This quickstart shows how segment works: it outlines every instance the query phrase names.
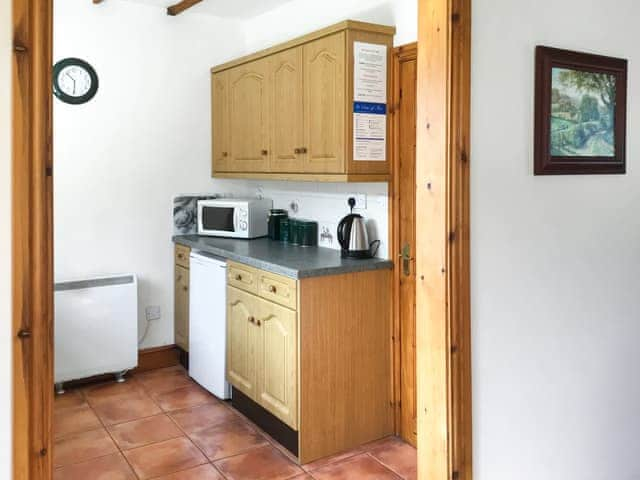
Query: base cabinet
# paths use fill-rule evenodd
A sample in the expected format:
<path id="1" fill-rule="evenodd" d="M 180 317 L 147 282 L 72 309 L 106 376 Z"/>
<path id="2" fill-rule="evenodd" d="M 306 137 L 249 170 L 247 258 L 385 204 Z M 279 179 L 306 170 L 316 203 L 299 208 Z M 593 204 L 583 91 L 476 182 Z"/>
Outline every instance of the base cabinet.
<path id="1" fill-rule="evenodd" d="M 393 433 L 393 412 L 391 398 L 391 272 L 387 270 L 368 271 L 297 280 L 228 261 L 227 276 L 227 380 L 265 415 L 279 424 L 273 431 L 262 427 L 277 439 L 283 425 L 294 437 L 300 462 L 307 463 L 389 435 Z"/>
<path id="2" fill-rule="evenodd" d="M 297 319 L 296 312 L 273 303 L 229 285 L 227 291 L 227 379 L 232 385 L 292 428 L 297 430 Z"/>
<path id="3" fill-rule="evenodd" d="M 176 345 L 186 352 L 189 350 L 189 256 L 190 250 L 186 247 L 176 245 L 175 262 L 174 293 L 174 333 Z"/>

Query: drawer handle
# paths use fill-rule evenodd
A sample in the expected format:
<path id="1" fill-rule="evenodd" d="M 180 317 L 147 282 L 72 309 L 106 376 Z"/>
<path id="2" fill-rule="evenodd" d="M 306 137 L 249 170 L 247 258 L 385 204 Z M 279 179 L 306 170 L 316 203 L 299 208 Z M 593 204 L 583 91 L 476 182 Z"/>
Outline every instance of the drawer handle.
<path id="1" fill-rule="evenodd" d="M 186 291 L 188 291 L 188 286 L 183 286 L 183 290 Z"/>
<path id="2" fill-rule="evenodd" d="M 307 148 L 305 147 L 303 147 L 299 149 L 301 151 L 298 153 L 305 154 L 307 153 Z"/>
<path id="3" fill-rule="evenodd" d="M 261 321 L 259 320 L 257 320 L 256 323 L 259 328 L 261 325 Z"/>
<path id="4" fill-rule="evenodd" d="M 242 280 L 242 275 L 240 274 L 236 274 L 235 279 L 235 280 L 240 281 Z"/>
<path id="5" fill-rule="evenodd" d="M 251 323 L 255 323 L 255 318 L 253 316 L 249 316 L 248 319 L 249 322 Z"/>
<path id="6" fill-rule="evenodd" d="M 185 256 L 181 253 L 180 252 L 177 256 L 179 259 L 183 259 L 184 257 Z"/>
<path id="7" fill-rule="evenodd" d="M 264 156 L 268 155 L 268 150 L 264 149 L 262 151 L 261 149 L 261 154 Z"/>
<path id="8" fill-rule="evenodd" d="M 228 152 L 222 152 L 222 156 L 225 157 L 229 156 L 228 155 Z"/>
<path id="9" fill-rule="evenodd" d="M 268 287 L 269 292 L 274 293 L 276 293 L 277 289 L 274 285 L 269 285 L 269 289 Z"/>

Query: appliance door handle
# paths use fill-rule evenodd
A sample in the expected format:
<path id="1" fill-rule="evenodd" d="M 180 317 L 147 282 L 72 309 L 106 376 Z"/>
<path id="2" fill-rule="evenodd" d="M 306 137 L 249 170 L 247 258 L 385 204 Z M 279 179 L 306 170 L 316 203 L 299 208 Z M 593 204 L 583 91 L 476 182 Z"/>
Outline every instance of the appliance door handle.
<path id="1" fill-rule="evenodd" d="M 233 230 L 234 232 L 238 232 L 239 230 L 239 217 L 239 210 L 238 208 L 234 208 L 233 219 Z"/>

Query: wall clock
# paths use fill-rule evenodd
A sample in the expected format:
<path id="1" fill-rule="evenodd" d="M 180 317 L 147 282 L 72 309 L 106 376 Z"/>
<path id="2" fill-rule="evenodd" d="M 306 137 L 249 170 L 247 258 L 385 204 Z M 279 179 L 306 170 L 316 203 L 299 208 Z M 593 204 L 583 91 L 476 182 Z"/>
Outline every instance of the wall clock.
<path id="1" fill-rule="evenodd" d="M 76 58 L 66 58 L 54 64 L 53 73 L 53 91 L 55 96 L 63 102 L 76 105 L 86 103 L 94 97 L 98 89 L 98 77 L 94 68 L 88 63 L 83 60 Z"/>

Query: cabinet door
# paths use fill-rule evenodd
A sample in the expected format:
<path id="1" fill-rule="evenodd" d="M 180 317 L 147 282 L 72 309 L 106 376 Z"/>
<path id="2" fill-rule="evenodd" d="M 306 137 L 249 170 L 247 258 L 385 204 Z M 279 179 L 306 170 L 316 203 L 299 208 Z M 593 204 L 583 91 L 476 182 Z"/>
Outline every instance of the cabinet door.
<path id="1" fill-rule="evenodd" d="M 257 297 L 232 287 L 227 287 L 227 381 L 251 398 L 256 398 L 257 361 L 256 346 L 258 342 L 259 328 L 256 323 L 256 318 L 258 317 L 256 301 Z"/>
<path id="2" fill-rule="evenodd" d="M 230 167 L 229 162 L 230 123 L 229 112 L 229 96 L 228 71 L 224 71 L 212 74 L 211 94 L 212 96 L 212 172 L 228 172 Z"/>
<path id="3" fill-rule="evenodd" d="M 174 295 L 174 324 L 175 344 L 187 352 L 189 348 L 189 270 L 177 264 L 175 268 Z"/>
<path id="4" fill-rule="evenodd" d="M 257 384 L 258 391 L 257 402 L 295 430 L 297 430 L 297 388 L 298 384 L 297 353 L 297 312 L 265 300 L 259 299 L 260 304 L 258 320 L 258 324 L 261 331 L 260 344 L 258 348 L 259 358 L 258 364 L 260 369 Z"/>
<path id="5" fill-rule="evenodd" d="M 230 169 L 235 172 L 268 172 L 269 158 L 269 100 L 268 57 L 229 70 L 230 118 Z"/>
<path id="6" fill-rule="evenodd" d="M 296 47 L 276 54 L 270 57 L 271 84 L 272 88 L 271 129 L 271 147 L 272 151 L 270 167 L 271 172 L 303 172 L 305 154 L 303 150 L 304 134 L 303 123 L 303 47 Z"/>
<path id="7" fill-rule="evenodd" d="M 316 173 L 345 173 L 345 163 L 346 102 L 345 93 L 346 88 L 345 77 L 345 33 L 341 32 L 307 43 L 304 48 L 304 141 L 307 152 L 305 160 L 305 172 Z"/>

